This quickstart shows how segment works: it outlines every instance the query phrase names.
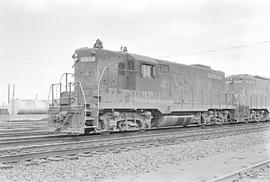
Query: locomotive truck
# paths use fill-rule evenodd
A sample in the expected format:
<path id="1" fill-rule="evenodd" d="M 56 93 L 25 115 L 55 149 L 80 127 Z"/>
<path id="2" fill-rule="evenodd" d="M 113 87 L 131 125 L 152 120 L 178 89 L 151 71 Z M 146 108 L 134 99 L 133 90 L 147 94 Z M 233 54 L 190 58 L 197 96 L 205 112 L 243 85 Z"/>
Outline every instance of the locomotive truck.
<path id="1" fill-rule="evenodd" d="M 81 133 L 96 133 L 120 131 L 140 130 L 143 131 L 147 129 L 167 127 L 173 127 L 195 125 L 203 125 L 222 124 L 239 122 L 262 121 L 268 120 L 269 116 L 270 100 L 269 94 L 270 84 L 270 80 L 262 77 L 246 75 L 236 75 L 225 78 L 225 72 L 214 70 L 211 67 L 199 64 L 191 65 L 186 65 L 153 58 L 128 52 L 126 48 L 120 51 L 105 50 L 98 40 L 93 49 L 86 47 L 77 49 L 73 55 L 74 63 L 74 73 L 64 73 L 59 82 L 51 85 L 49 97 L 50 103 L 48 112 L 49 126 L 62 132 Z"/>

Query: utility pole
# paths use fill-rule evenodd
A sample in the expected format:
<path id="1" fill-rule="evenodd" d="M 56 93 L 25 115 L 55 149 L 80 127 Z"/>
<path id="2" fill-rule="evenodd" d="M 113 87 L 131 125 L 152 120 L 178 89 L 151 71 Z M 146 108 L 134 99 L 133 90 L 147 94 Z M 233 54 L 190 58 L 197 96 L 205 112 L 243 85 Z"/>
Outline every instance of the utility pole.
<path id="1" fill-rule="evenodd" d="M 68 73 L 65 73 L 66 79 L 66 92 L 68 92 Z"/>
<path id="2" fill-rule="evenodd" d="M 10 84 L 8 84 L 8 105 L 10 102 Z"/>
<path id="3" fill-rule="evenodd" d="M 15 84 L 13 84 L 13 96 L 12 109 L 12 115 L 14 115 L 14 104 L 15 90 Z"/>

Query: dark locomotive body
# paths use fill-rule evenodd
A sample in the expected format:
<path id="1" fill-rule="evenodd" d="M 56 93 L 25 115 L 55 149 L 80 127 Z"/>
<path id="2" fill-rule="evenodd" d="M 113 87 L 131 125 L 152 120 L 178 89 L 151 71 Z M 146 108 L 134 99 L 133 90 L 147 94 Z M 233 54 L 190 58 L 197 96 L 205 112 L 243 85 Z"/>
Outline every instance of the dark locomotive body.
<path id="1" fill-rule="evenodd" d="M 243 120 L 248 121 L 264 121 L 269 118 L 270 98 L 270 79 L 258 76 L 253 76 L 245 74 L 240 74 L 238 75 L 234 75 L 226 78 L 226 92 L 234 95 L 234 100 L 229 103 L 233 103 L 236 109 L 235 111 L 237 116 Z"/>
<path id="2" fill-rule="evenodd" d="M 68 82 L 68 74 L 64 74 L 66 79 L 64 83 L 60 82 L 51 86 L 51 96 L 52 100 L 49 111 L 49 122 L 52 127 L 61 129 L 62 131 L 79 132 L 90 132 L 117 131 L 147 129 L 162 127 L 185 126 L 193 124 L 202 125 L 247 121 L 252 117 L 253 111 L 263 113 L 265 121 L 268 117 L 268 103 L 255 108 L 254 96 L 250 94 L 252 102 L 239 102 L 238 95 L 248 97 L 242 94 L 240 87 L 231 88 L 235 83 L 226 84 L 226 91 L 225 88 L 225 75 L 223 72 L 214 70 L 207 66 L 201 65 L 186 65 L 164 61 L 122 51 L 119 52 L 96 48 L 82 48 L 76 50 L 73 56 L 75 61 L 74 68 L 74 82 Z M 237 77 L 227 77 L 227 81 Z M 257 85 L 253 89 L 262 83 L 255 81 Z M 245 87 L 245 92 L 248 92 L 249 87 Z M 267 95 L 260 95 L 269 97 L 269 91 Z M 59 97 L 54 93 L 59 92 Z M 269 81 L 264 80 L 267 85 Z"/>

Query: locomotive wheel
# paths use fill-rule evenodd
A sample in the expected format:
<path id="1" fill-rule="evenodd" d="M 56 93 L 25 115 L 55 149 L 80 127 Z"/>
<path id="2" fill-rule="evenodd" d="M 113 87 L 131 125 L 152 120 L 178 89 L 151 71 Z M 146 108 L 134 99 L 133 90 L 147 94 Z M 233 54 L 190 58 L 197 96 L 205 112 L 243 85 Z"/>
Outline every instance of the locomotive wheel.
<path id="1" fill-rule="evenodd" d="M 205 116 L 204 118 L 203 114 L 201 114 L 201 122 L 200 123 L 202 128 L 204 128 L 206 124 L 205 121 Z"/>
<path id="2" fill-rule="evenodd" d="M 143 127 L 142 122 L 140 120 L 136 120 L 136 123 L 138 126 L 139 133 L 140 131 L 141 133 L 145 132 L 145 127 Z"/>
<path id="3" fill-rule="evenodd" d="M 84 131 L 84 135 L 89 135 L 91 133 L 95 132 L 95 129 L 93 128 L 85 128 Z"/>
<path id="4" fill-rule="evenodd" d="M 102 129 L 100 130 L 106 130 L 106 126 L 104 120 L 100 119 L 99 120 L 99 125 L 101 126 L 98 126 Z"/>
<path id="5" fill-rule="evenodd" d="M 125 121 L 119 121 L 117 125 L 117 127 L 119 130 L 120 131 L 127 131 L 127 127 L 124 122 Z"/>
<path id="6" fill-rule="evenodd" d="M 59 128 L 55 129 L 56 130 L 52 133 L 59 134 L 61 132 L 61 128 Z"/>

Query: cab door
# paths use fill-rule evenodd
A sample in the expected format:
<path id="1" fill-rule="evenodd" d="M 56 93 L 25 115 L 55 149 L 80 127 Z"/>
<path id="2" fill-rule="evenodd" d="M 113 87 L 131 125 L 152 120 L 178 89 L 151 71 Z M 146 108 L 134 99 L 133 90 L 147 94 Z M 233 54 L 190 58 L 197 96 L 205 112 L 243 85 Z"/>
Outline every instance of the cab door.
<path id="1" fill-rule="evenodd" d="M 134 63 L 134 59 L 128 55 L 126 55 L 126 56 L 118 65 L 118 89 L 133 90 L 135 90 L 136 86 L 136 73 Z"/>
<path id="2" fill-rule="evenodd" d="M 152 62 L 142 61 L 138 61 L 138 69 L 139 71 L 136 78 L 136 89 L 137 93 L 136 100 L 144 107 L 156 107 L 156 104 L 158 104 L 160 99 L 159 78 L 158 80 L 157 71 L 157 64 L 156 64 Z"/>
<path id="3" fill-rule="evenodd" d="M 126 66 L 127 70 L 127 89 L 131 90 L 135 90 L 136 86 L 136 73 L 135 69 L 134 60 L 131 56 L 127 56 Z"/>

